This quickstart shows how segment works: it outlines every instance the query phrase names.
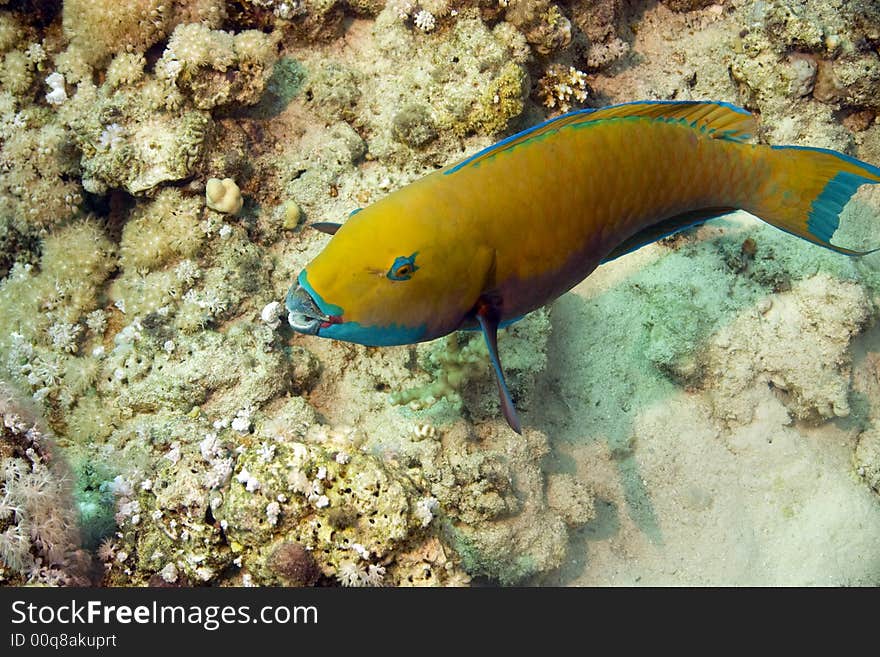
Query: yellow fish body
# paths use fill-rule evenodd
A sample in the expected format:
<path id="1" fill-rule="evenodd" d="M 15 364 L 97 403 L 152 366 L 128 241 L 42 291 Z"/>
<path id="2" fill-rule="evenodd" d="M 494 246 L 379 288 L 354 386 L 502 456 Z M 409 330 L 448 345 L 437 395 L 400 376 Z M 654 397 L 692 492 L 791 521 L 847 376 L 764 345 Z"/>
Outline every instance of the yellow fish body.
<path id="1" fill-rule="evenodd" d="M 815 243 L 849 255 L 862 254 L 830 243 L 844 205 L 861 184 L 880 182 L 879 168 L 836 152 L 820 149 L 758 145 L 744 142 L 755 132 L 754 118 L 747 111 L 725 103 L 648 101 L 569 113 L 511 137 L 459 163 L 430 174 L 353 214 L 344 225 L 320 224 L 316 226 L 335 235 L 323 251 L 301 272 L 286 298 L 290 326 L 301 332 L 370 345 L 399 345 L 434 339 L 458 329 L 480 327 L 486 337 L 505 416 L 515 431 L 521 428 L 504 380 L 496 343 L 498 325 L 514 320 L 554 299 L 587 277 L 599 264 L 681 229 L 737 209 L 745 209 L 769 223 Z"/>

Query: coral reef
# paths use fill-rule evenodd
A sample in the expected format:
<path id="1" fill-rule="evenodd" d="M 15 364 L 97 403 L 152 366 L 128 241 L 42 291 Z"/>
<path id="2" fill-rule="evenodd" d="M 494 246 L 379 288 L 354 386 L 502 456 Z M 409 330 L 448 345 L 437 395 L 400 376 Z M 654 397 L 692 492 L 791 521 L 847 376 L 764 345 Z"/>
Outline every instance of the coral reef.
<path id="1" fill-rule="evenodd" d="M 583 59 L 589 69 L 602 69 L 614 63 L 629 51 L 630 30 L 627 26 L 627 12 L 622 0 L 605 0 L 598 2 L 591 0 L 577 0 L 572 3 L 572 21 L 587 41 Z"/>
<path id="2" fill-rule="evenodd" d="M 105 560 L 108 581 L 147 580 L 159 577 L 170 583 L 199 583 L 231 576 L 238 582 L 311 586 L 321 578 L 353 586 L 418 583 L 435 584 L 467 580 L 451 559 L 445 557 L 432 520 L 420 509 L 423 495 L 404 469 L 363 452 L 363 437 L 351 431 L 327 431 L 317 425 L 314 413 L 297 397 L 271 413 L 258 413 L 252 432 L 251 410 L 240 411 L 231 421 L 208 423 L 204 415 L 181 418 L 166 414 L 140 416 L 138 434 L 162 441 L 163 459 L 153 461 L 117 502 L 120 533 L 110 542 Z"/>
<path id="3" fill-rule="evenodd" d="M 458 334 L 418 347 L 417 351 L 420 368 L 433 380 L 426 384 L 393 392 L 389 398 L 393 404 L 408 405 L 411 410 L 430 408 L 441 401 L 445 402 L 426 414 L 439 421 L 451 411 L 455 417 L 465 408 L 476 418 L 497 416 L 497 397 L 488 354 L 483 337 L 478 333 L 472 333 L 465 338 Z M 509 388 L 517 400 L 518 407 L 524 410 L 529 408 L 534 376 L 543 370 L 546 363 L 546 343 L 551 327 L 545 311 L 537 310 L 499 336 L 499 350 L 503 355 Z"/>
<path id="4" fill-rule="evenodd" d="M 4 232 L 25 236 L 61 224 L 74 217 L 82 200 L 82 187 L 76 180 L 77 158 L 63 130 L 45 110 L 33 106 L 22 108 L 8 91 L 0 93 L 0 103 L 3 107 L 3 117 L 0 121 L 0 159 L 4 172 L 0 185 L 0 224 Z M 11 248 L 4 253 L 15 253 Z"/>
<path id="5" fill-rule="evenodd" d="M 239 0 L 65 0 L 61 3 L 0 3 L 0 380 L 0 571 L 4 583 L 86 584 L 94 557 L 105 585 L 465 585 L 474 577 L 501 583 L 875 583 L 854 554 L 878 535 L 877 320 L 880 288 L 876 259 L 849 260 L 814 248 L 739 214 L 671 238 L 599 270 L 584 286 L 501 332 L 499 346 L 527 432 L 517 437 L 503 425 L 483 339 L 477 332 L 410 347 L 374 349 L 289 334 L 280 303 L 299 271 L 327 242 L 309 223 L 338 220 L 416 178 L 561 111 L 641 98 L 713 98 L 744 105 L 760 114 L 759 140 L 834 148 L 880 163 L 878 9 L 874 2 L 664 0 L 660 2 L 507 0 L 495 3 L 436 0 Z M 875 246 L 878 193 L 867 191 L 848 207 L 839 235 L 864 247 Z M 799 539 L 850 565 L 800 558 Z M 716 543 L 729 547 L 730 568 L 711 561 Z"/>
<path id="6" fill-rule="evenodd" d="M 93 385 L 97 372 L 97 359 L 80 351 L 80 342 L 85 336 L 83 328 L 87 316 L 100 306 L 100 290 L 115 265 L 114 248 L 95 220 L 85 220 L 66 226 L 45 239 L 40 270 L 27 265 L 16 264 L 12 271 L 0 285 L 0 348 L 4 357 L 3 365 L 13 382 L 32 393 L 34 398 L 57 408 L 69 409 L 80 395 Z"/>
<path id="7" fill-rule="evenodd" d="M 869 44 L 880 16 L 875 5 L 866 2 L 845 11 L 840 11 L 840 4 L 802 1 L 792 3 L 775 2 L 755 3 L 749 12 L 750 26 L 735 44 L 737 53 L 731 62 L 731 74 L 737 83 L 747 105 L 772 119 L 771 123 L 786 128 L 797 136 L 796 130 L 804 131 L 798 119 L 790 116 L 789 108 L 793 100 L 804 98 L 814 99 L 822 104 L 809 109 L 831 124 L 827 117 L 835 110 L 850 114 L 865 112 L 876 114 L 880 77 L 880 56 Z M 836 148 L 847 148 L 851 138 L 845 130 L 830 131 Z M 792 139 L 777 128 L 773 139 Z"/>
<path id="8" fill-rule="evenodd" d="M 559 567 L 568 552 L 568 526 L 577 528 L 594 518 L 592 493 L 569 477 L 552 477 L 546 486 L 541 464 L 549 449 L 548 436 L 536 431 L 526 431 L 524 435 L 512 437 L 504 427 L 488 427 L 475 436 L 460 423 L 444 433 L 441 440 L 429 440 L 420 459 L 433 495 L 439 500 L 450 522 L 452 545 L 461 558 L 464 569 L 471 575 L 482 575 L 504 584 L 522 583 L 530 577 Z"/>
<path id="9" fill-rule="evenodd" d="M 13 391 L 5 383 L 0 382 L 0 520 L 0 580 L 3 584 L 84 585 L 89 583 L 90 557 L 80 546 L 78 519 L 71 495 L 69 474 L 50 433 L 37 420 L 31 408 L 15 400 Z"/>
<path id="10" fill-rule="evenodd" d="M 507 7 L 505 19 L 523 33 L 528 43 L 541 55 L 548 55 L 569 45 L 571 41 L 571 26 L 569 21 L 557 5 L 547 0 L 511 0 L 505 3 Z"/>
<path id="11" fill-rule="evenodd" d="M 227 104 L 248 105 L 258 102 L 275 62 L 275 39 L 256 30 L 249 30 L 234 34 L 220 30 L 212 30 L 202 23 L 180 24 L 171 35 L 164 53 L 156 64 L 157 75 L 174 85 L 200 109 L 210 109 Z"/>
<path id="12" fill-rule="evenodd" d="M 142 53 L 168 35 L 176 24 L 199 23 L 218 25 L 225 13 L 225 3 L 217 0 L 199 0 L 195 2 L 152 0 L 140 0 L 124 5 L 110 1 L 66 0 L 63 4 L 63 28 L 75 55 L 90 65 L 101 65 L 116 53 L 130 51 Z"/>
<path id="13" fill-rule="evenodd" d="M 745 393 L 757 379 L 764 379 L 783 396 L 783 402 L 795 418 L 814 422 L 849 415 L 850 358 L 848 353 L 851 339 L 864 328 L 874 309 L 863 288 L 854 283 L 835 281 L 823 273 L 795 284 L 790 292 L 784 292 L 759 302 L 758 312 L 741 318 L 716 333 L 707 355 L 707 363 L 717 394 L 727 399 L 739 399 L 738 409 L 727 407 L 724 417 L 741 419 L 751 413 L 755 402 Z M 793 345 L 806 340 L 823 355 L 819 361 L 808 354 L 783 352 L 769 348 L 768 345 L 789 344 Z"/>

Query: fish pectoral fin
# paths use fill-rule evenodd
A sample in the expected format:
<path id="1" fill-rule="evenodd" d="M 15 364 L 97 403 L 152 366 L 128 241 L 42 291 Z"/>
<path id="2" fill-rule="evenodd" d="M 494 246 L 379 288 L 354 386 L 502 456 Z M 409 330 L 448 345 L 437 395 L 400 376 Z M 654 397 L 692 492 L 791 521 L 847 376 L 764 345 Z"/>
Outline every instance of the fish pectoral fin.
<path id="1" fill-rule="evenodd" d="M 645 228 L 626 239 L 617 246 L 602 260 L 600 264 L 606 263 L 665 237 L 667 237 L 687 228 L 695 226 L 704 222 L 733 212 L 736 208 L 726 207 L 715 207 L 695 210 L 676 215 Z"/>
<path id="2" fill-rule="evenodd" d="M 341 228 L 342 224 L 335 223 L 331 222 L 319 222 L 315 223 L 309 224 L 310 227 L 319 231 L 326 234 L 333 235 Z"/>
<path id="3" fill-rule="evenodd" d="M 522 434 L 522 428 L 513 401 L 506 383 L 498 352 L 497 335 L 501 314 L 497 303 L 484 296 L 480 298 L 475 309 L 475 315 L 484 336 L 495 375 L 503 415 L 511 428 L 518 434 Z"/>

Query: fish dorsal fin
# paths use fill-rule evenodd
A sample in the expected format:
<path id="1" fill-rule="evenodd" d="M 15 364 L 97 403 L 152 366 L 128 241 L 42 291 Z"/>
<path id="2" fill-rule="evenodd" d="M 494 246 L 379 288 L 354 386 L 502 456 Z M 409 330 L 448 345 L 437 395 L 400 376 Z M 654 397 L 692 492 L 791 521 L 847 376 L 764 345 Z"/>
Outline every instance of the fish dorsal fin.
<path id="1" fill-rule="evenodd" d="M 718 207 L 714 208 L 707 208 L 686 212 L 672 217 L 647 227 L 631 236 L 617 246 L 602 260 L 600 264 L 606 263 L 665 237 L 667 237 L 685 229 L 724 215 L 733 212 L 735 208 Z"/>
<path id="2" fill-rule="evenodd" d="M 477 165 L 484 160 L 528 142 L 541 139 L 569 126 L 579 126 L 598 122 L 604 120 L 624 118 L 647 118 L 671 123 L 676 122 L 698 130 L 713 137 L 736 141 L 748 140 L 756 132 L 756 122 L 754 116 L 746 110 L 724 102 L 708 101 L 638 101 L 596 109 L 582 109 L 562 115 L 509 137 L 475 154 L 444 171 L 446 176 L 470 165 Z"/>
<path id="3" fill-rule="evenodd" d="M 757 127 L 754 116 L 746 110 L 728 103 L 713 101 L 641 101 L 602 108 L 594 111 L 590 120 L 594 121 L 617 118 L 640 117 L 681 123 L 717 138 L 739 141 L 744 141 L 754 135 Z"/>

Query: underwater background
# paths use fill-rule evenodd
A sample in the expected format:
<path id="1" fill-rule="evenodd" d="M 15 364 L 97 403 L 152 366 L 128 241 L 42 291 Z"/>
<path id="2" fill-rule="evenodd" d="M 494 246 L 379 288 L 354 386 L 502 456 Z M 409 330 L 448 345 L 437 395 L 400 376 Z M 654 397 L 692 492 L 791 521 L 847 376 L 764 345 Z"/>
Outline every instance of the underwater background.
<path id="1" fill-rule="evenodd" d="M 500 349 L 525 430 L 519 437 L 504 422 L 482 337 L 474 332 L 411 347 L 373 348 L 293 334 L 278 308 L 293 280 L 329 239 L 306 224 L 344 220 L 351 211 L 523 128 L 572 109 L 645 99 L 714 99 L 742 106 L 759 116 L 761 141 L 831 148 L 880 166 L 880 5 L 874 1 L 538 0 L 0 0 L 0 585 L 314 585 L 878 585 L 880 575 L 880 254 L 854 260 L 814 246 L 740 212 L 663 240 L 604 266 L 570 293 L 499 334 Z M 880 246 L 880 190 L 863 188 L 847 207 L 841 229 L 851 246 Z"/>

